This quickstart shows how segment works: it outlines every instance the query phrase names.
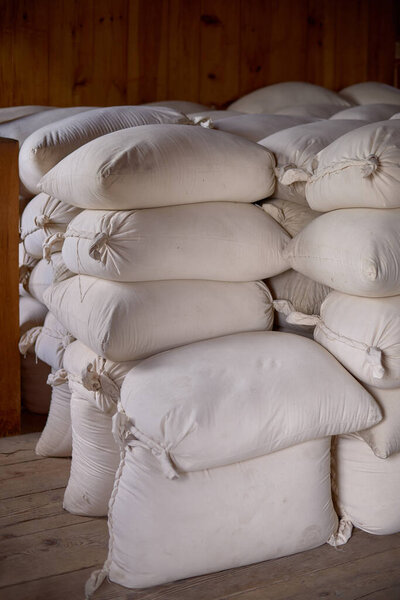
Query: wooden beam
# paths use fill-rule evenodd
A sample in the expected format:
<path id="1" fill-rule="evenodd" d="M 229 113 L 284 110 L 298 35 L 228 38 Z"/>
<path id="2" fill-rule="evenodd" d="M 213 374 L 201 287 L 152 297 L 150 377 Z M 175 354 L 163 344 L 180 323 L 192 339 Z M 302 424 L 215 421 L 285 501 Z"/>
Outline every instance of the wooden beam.
<path id="1" fill-rule="evenodd" d="M 0 436 L 18 434 L 20 430 L 20 359 L 18 349 L 19 327 L 18 260 L 19 181 L 18 174 L 18 142 L 11 139 L 0 138 L 0 180 L 2 184 L 2 192 L 0 204 Z"/>

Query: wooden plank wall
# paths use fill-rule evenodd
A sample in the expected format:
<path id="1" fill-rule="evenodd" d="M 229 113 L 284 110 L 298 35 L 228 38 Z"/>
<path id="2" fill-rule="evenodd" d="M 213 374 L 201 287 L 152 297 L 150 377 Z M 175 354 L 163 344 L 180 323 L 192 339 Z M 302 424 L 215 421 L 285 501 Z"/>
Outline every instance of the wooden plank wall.
<path id="1" fill-rule="evenodd" d="M 0 106 L 24 104 L 69 105 L 97 105 L 128 104 L 167 99 L 186 99 L 219 106 L 261 86 L 285 80 L 301 80 L 323 85 L 336 90 L 359 81 L 376 80 L 392 84 L 394 75 L 395 23 L 399 0 L 0 0 Z"/>

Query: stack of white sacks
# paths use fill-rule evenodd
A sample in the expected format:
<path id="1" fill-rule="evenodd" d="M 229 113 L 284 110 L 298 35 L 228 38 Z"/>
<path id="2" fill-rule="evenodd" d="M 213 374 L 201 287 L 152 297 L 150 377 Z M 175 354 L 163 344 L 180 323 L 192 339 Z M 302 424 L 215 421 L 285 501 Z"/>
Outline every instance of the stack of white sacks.
<path id="1" fill-rule="evenodd" d="M 45 324 L 69 344 L 58 344 L 52 382 L 69 388 L 70 422 L 65 411 L 61 421 L 72 425 L 72 466 L 63 506 L 74 513 L 96 516 L 109 515 L 110 542 L 107 562 L 87 583 L 89 597 L 105 577 L 128 587 L 142 587 L 302 551 L 329 541 L 334 546 L 349 539 L 352 523 L 375 534 L 400 530 L 400 515 L 396 505 L 400 484 L 400 413 L 397 407 L 400 371 L 397 367 L 400 241 L 395 186 L 399 184 L 400 121 L 373 122 L 397 115 L 400 102 L 391 88 L 353 86 L 341 95 L 306 84 L 293 83 L 270 86 L 234 103 L 228 111 L 207 111 L 198 105 L 190 116 L 197 127 L 171 108 L 175 119 L 115 125 L 123 108 L 141 112 L 142 106 L 101 109 L 57 123 L 27 139 L 20 153 L 21 180 L 42 199 L 70 212 L 62 227 L 39 241 L 61 275 L 40 297 L 50 310 Z M 334 485 L 340 528 L 331 499 L 331 436 L 336 436 Z M 90 117 L 101 111 L 108 116 L 98 128 Z M 352 106 L 366 95 L 375 105 Z M 32 212 L 33 220 L 46 211 Z M 48 431 L 57 431 L 48 419 Z"/>
<path id="2" fill-rule="evenodd" d="M 66 346 L 75 338 L 47 310 L 43 302 L 43 295 L 47 287 L 57 280 L 62 280 L 72 275 L 65 266 L 60 252 L 67 224 L 82 211 L 45 193 L 40 193 L 37 185 L 42 175 L 73 150 L 93 139 L 108 132 L 145 123 L 184 122 L 188 120 L 183 114 L 169 109 L 140 107 L 117 107 L 96 110 L 78 109 L 53 109 L 10 121 L 4 125 L 0 125 L 0 133 L 17 137 L 22 144 L 19 159 L 21 186 L 21 193 L 25 199 L 35 196 L 25 206 L 21 217 L 20 274 L 20 326 L 21 332 L 20 349 L 25 358 L 22 362 L 22 396 L 25 407 L 32 412 L 46 413 L 49 409 L 50 389 L 45 384 L 51 367 L 53 374 L 47 379 L 52 387 L 50 410 L 47 423 L 37 447 L 37 453 L 48 456 L 70 456 L 72 447 L 70 416 L 70 394 L 68 384 L 63 377 L 53 375 L 63 367 L 63 356 Z"/>

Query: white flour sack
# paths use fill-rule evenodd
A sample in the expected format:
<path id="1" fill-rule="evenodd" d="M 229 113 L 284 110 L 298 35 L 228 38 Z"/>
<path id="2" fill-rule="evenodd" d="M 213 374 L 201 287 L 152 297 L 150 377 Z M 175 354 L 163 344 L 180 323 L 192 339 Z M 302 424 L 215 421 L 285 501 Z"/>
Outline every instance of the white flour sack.
<path id="1" fill-rule="evenodd" d="M 273 134 L 259 141 L 260 145 L 264 146 L 274 154 L 276 161 L 276 186 L 273 193 L 275 198 L 280 198 L 307 205 L 305 190 L 306 183 L 312 176 L 315 158 L 319 152 L 337 138 L 350 131 L 363 125 L 363 121 L 357 120 L 347 120 L 337 121 L 325 120 L 299 125 Z M 316 210 L 320 210 L 313 206 Z"/>
<path id="2" fill-rule="evenodd" d="M 71 513 L 94 516 L 106 516 L 108 504 L 113 486 L 115 473 L 119 464 L 120 450 L 114 439 L 112 431 L 112 418 L 116 410 L 122 382 L 127 372 L 134 366 L 136 362 L 114 363 L 103 359 L 77 341 L 70 345 L 66 351 L 64 360 L 65 374 L 68 378 L 71 392 L 71 412 L 73 445 L 70 477 L 65 493 L 63 507 Z"/>
<path id="3" fill-rule="evenodd" d="M 305 82 L 283 82 L 264 87 L 254 91 L 233 102 L 229 107 L 230 110 L 235 110 L 247 113 L 273 113 L 286 107 L 309 104 L 331 104 L 341 106 L 349 106 L 349 102 L 331 90 Z"/>
<path id="4" fill-rule="evenodd" d="M 321 214 L 312 210 L 307 206 L 302 205 L 282 199 L 273 199 L 262 203 L 262 207 L 264 211 L 277 221 L 282 228 L 292 237 L 296 235 L 310 222 Z"/>
<path id="5" fill-rule="evenodd" d="M 160 107 L 165 107 L 187 114 L 202 111 L 208 111 L 211 109 L 206 105 L 202 104 L 188 101 L 172 100 L 168 100 L 164 101 L 158 101 L 147 103 L 143 106 Z"/>
<path id="6" fill-rule="evenodd" d="M 48 417 L 44 428 L 36 446 L 35 453 L 41 456 L 54 457 L 70 457 L 72 452 L 72 440 L 70 408 L 71 393 L 69 389 L 68 382 L 59 380 L 50 376 L 50 380 L 52 387 L 51 399 Z"/>
<path id="7" fill-rule="evenodd" d="M 253 281 L 282 272 L 288 268 L 288 264 L 282 257 L 283 250 L 290 238 L 275 221 L 256 206 L 240 203 L 216 202 L 127 211 L 84 211 L 71 222 L 66 233 L 63 249 L 63 258 L 70 271 L 116 281 L 149 281 L 171 279 L 196 279 L 226 281 Z"/>
<path id="8" fill-rule="evenodd" d="M 400 453 L 400 387 L 393 389 L 380 389 L 376 387 L 366 386 L 367 389 L 377 402 L 383 415 L 382 421 L 376 425 L 368 429 L 359 432 L 357 435 L 364 439 L 377 457 L 384 459 L 394 454 Z"/>
<path id="9" fill-rule="evenodd" d="M 339 119 L 360 119 L 366 121 L 375 122 L 390 119 L 393 115 L 399 111 L 399 104 L 388 104 L 378 103 L 376 104 L 371 104 L 355 106 L 337 112 L 330 117 L 332 120 Z"/>
<path id="10" fill-rule="evenodd" d="M 114 361 L 136 360 L 178 346 L 201 340 L 239 332 L 271 329 L 273 324 L 272 298 L 266 286 L 260 282 L 242 283 L 233 283 L 189 280 L 185 281 L 167 281 L 132 283 L 111 282 L 87 276 L 76 276 L 48 288 L 45 294 L 45 300 L 48 307 L 72 334 L 98 354 Z"/>
<path id="11" fill-rule="evenodd" d="M 21 148 L 19 156 L 19 167 L 20 177 L 25 186 L 33 193 L 37 193 L 37 186 L 42 176 L 66 156 L 78 148 L 92 140 L 115 131 L 132 127 L 148 124 L 173 123 L 188 123 L 189 119 L 183 114 L 169 108 L 142 106 L 111 106 L 113 107 L 100 108 L 67 117 L 55 122 L 50 123 L 32 133 L 25 141 Z"/>
<path id="12" fill-rule="evenodd" d="M 375 456 L 371 449 L 364 441 L 352 436 L 339 436 L 333 452 L 333 489 L 339 513 L 342 518 L 342 524 L 347 530 L 345 541 L 350 537 L 352 525 L 369 533 L 377 535 L 389 535 L 400 531 L 400 514 L 399 507 L 400 485 L 400 453 L 395 454 L 383 460 Z"/>
<path id="13" fill-rule="evenodd" d="M 68 332 L 61 323 L 59 323 L 51 312 L 48 312 L 44 322 L 43 326 L 35 326 L 24 333 L 21 337 L 19 343 L 19 351 L 24 355 L 29 351 L 35 350 L 36 356 L 55 370 L 61 369 L 63 364 L 63 356 L 66 348 L 74 339 Z"/>
<path id="14" fill-rule="evenodd" d="M 400 105 L 400 90 L 387 84 L 376 82 L 361 82 L 363 83 L 354 84 L 341 90 L 340 96 L 352 104 L 367 105 L 377 103 L 383 103 L 396 104 Z"/>
<path id="15" fill-rule="evenodd" d="M 19 317 L 20 333 L 21 335 L 34 327 L 43 325 L 44 320 L 48 311 L 47 307 L 43 304 L 30 296 L 24 296 L 19 298 Z"/>
<path id="16" fill-rule="evenodd" d="M 34 258 L 41 259 L 43 255 L 43 243 L 47 241 L 50 237 L 54 237 L 54 242 L 51 247 L 51 252 L 55 252 L 60 250 L 62 245 L 62 239 L 60 235 L 57 242 L 57 234 L 63 233 L 66 229 L 69 222 L 82 211 L 81 210 L 58 200 L 44 193 L 40 193 L 31 200 L 27 205 L 22 214 L 20 228 L 20 235 L 24 245 L 26 252 Z"/>
<path id="17" fill-rule="evenodd" d="M 309 117 L 313 119 L 325 119 L 329 118 L 334 114 L 338 112 L 343 108 L 341 105 L 333 104 L 323 104 L 308 104 L 285 107 L 274 112 L 277 115 L 289 115 L 303 117 Z"/>
<path id="18" fill-rule="evenodd" d="M 372 297 L 382 297 L 400 294 L 400 280 L 399 276 L 400 266 L 400 209 L 387 210 L 369 209 L 346 209 L 333 211 L 319 217 L 308 225 L 289 243 L 284 252 L 292 268 L 321 283 L 348 294 Z"/>
<path id="19" fill-rule="evenodd" d="M 325 347 L 332 354 L 358 379 L 364 383 L 383 388 L 395 388 L 400 387 L 400 296 L 395 296 L 383 298 L 367 298 L 345 294 L 338 292 L 331 292 L 326 298 L 321 306 L 321 316 L 308 317 L 298 313 L 293 313 L 287 317 L 287 321 L 295 323 L 315 324 L 314 339 Z"/>
<path id="20" fill-rule="evenodd" d="M 180 125 L 145 125 L 111 133 L 88 143 L 66 157 L 43 177 L 39 187 L 47 193 L 81 208 L 122 210 L 215 201 L 254 202 L 271 195 L 275 183 L 274 158 L 267 150 L 254 143 L 234 135 L 198 126 Z"/>
<path id="21" fill-rule="evenodd" d="M 53 254 L 50 262 L 44 259 L 40 260 L 27 276 L 26 288 L 32 296 L 40 302 L 45 304 L 43 296 L 45 291 L 53 282 L 62 280 L 72 275 L 65 266 L 61 252 Z"/>
<path id="22" fill-rule="evenodd" d="M 268 114 L 244 114 L 228 118 L 218 119 L 214 118 L 211 125 L 216 129 L 240 136 L 252 141 L 257 142 L 274 133 L 297 125 L 313 121 L 315 119 L 304 117 Z"/>
<path id="23" fill-rule="evenodd" d="M 311 208 L 322 212 L 351 207 L 395 208 L 400 206 L 399 188 L 400 184 L 400 120 L 392 119 L 391 120 L 368 124 L 344 135 L 332 143 L 319 153 L 316 159 L 317 166 L 306 187 L 306 197 Z"/>
<path id="24" fill-rule="evenodd" d="M 120 465 L 110 505 L 109 527 L 110 531 L 109 555 L 103 569 L 93 574 L 86 585 L 86 593 L 89 598 L 107 575 L 112 581 L 127 587 L 140 588 L 283 556 L 310 549 L 325 543 L 336 530 L 337 518 L 332 505 L 330 486 L 330 438 L 311 441 L 262 457 L 211 470 L 186 473 L 176 480 L 166 479 L 162 473 L 157 458 L 139 446 L 126 453 Z"/>
<path id="25" fill-rule="evenodd" d="M 0 108 L 0 123 L 4 123 L 10 121 L 36 113 L 49 110 L 53 108 L 49 106 L 31 105 L 23 105 L 19 106 L 5 107 Z"/>
<path id="26" fill-rule="evenodd" d="M 153 356 L 134 367 L 127 375 L 121 389 L 121 426 L 123 439 L 138 440 L 158 458 L 166 477 L 176 478 L 181 470 L 185 472 L 219 467 L 267 454 L 313 439 L 337 433 L 356 431 L 375 424 L 381 420 L 379 408 L 370 395 L 330 354 L 313 341 L 296 335 L 276 332 L 254 332 L 228 336 L 196 343 Z"/>

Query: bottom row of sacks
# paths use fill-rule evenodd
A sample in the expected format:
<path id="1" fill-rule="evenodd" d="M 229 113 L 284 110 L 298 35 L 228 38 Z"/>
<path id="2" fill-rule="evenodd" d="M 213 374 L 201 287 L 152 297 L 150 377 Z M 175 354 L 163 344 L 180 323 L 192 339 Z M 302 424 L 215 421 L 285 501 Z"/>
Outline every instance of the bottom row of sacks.
<path id="1" fill-rule="evenodd" d="M 272 331 L 235 334 L 179 347 L 140 361 L 117 363 L 103 359 L 76 340 L 65 349 L 64 369 L 53 374 L 52 384 L 62 392 L 68 381 L 71 395 L 72 453 L 71 477 L 64 497 L 64 507 L 72 513 L 100 516 L 108 514 L 110 535 L 109 554 L 103 568 L 89 578 L 85 595 L 90 598 L 106 576 L 125 587 L 139 588 L 300 552 L 328 542 L 333 545 L 346 542 L 353 524 L 374 533 L 391 533 L 400 529 L 400 513 L 397 500 L 400 489 L 400 454 L 396 454 L 384 460 L 376 457 L 366 442 L 355 433 L 373 428 L 383 419 L 380 408 L 368 391 L 351 376 L 329 352 L 312 340 L 297 335 Z M 332 479 L 337 506 L 335 511 L 332 495 Z M 335 442 L 331 453 L 332 435 Z"/>

